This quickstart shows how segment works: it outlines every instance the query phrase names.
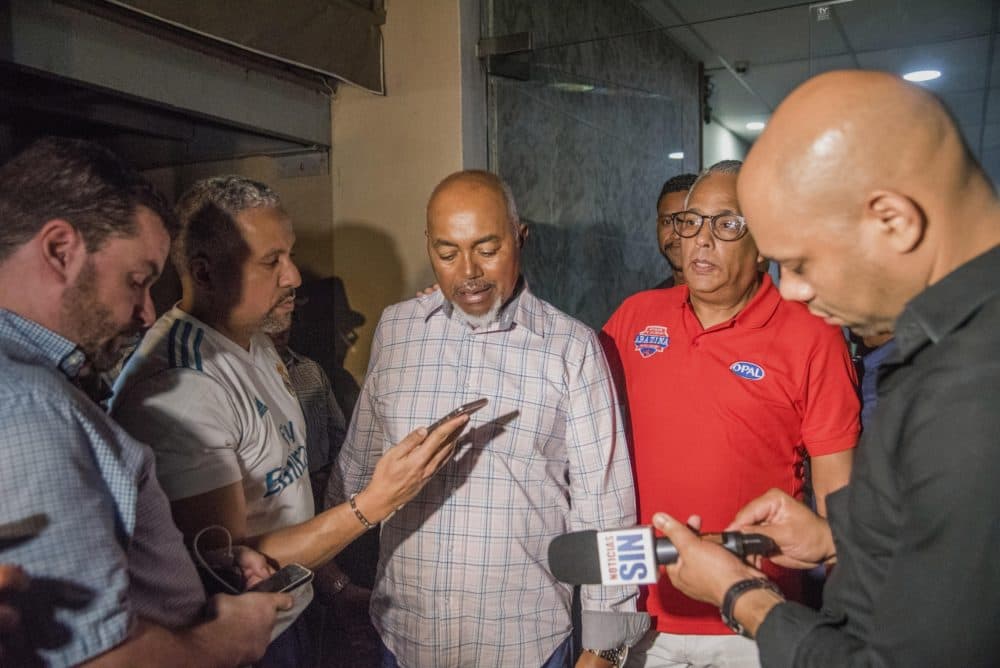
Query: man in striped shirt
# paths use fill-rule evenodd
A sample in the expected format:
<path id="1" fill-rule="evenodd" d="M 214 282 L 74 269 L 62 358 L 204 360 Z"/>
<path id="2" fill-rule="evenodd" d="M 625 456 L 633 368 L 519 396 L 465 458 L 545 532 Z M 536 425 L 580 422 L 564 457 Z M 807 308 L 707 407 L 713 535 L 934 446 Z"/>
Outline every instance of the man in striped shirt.
<path id="1" fill-rule="evenodd" d="M 440 290 L 387 308 L 377 328 L 367 377 L 328 490 L 331 500 L 340 500 L 364 486 L 379 458 L 414 424 L 428 423 L 459 405 L 485 396 L 490 403 L 473 417 L 471 432 L 459 441 L 456 455 L 415 499 L 382 524 L 380 563 L 372 603 L 372 617 L 385 645 L 385 664 L 411 668 L 465 666 L 572 666 L 571 587 L 557 582 L 548 569 L 546 552 L 551 539 L 568 531 L 613 528 L 635 524 L 634 490 L 621 423 L 607 366 L 594 332 L 533 295 L 520 274 L 519 254 L 526 235 L 508 187 L 491 173 L 472 171 L 453 174 L 435 188 L 427 208 L 427 248 Z M 586 649 L 578 665 L 610 666 L 598 653 L 632 644 L 647 629 L 648 617 L 635 611 L 635 587 L 585 587 L 582 591 L 582 643 Z"/>

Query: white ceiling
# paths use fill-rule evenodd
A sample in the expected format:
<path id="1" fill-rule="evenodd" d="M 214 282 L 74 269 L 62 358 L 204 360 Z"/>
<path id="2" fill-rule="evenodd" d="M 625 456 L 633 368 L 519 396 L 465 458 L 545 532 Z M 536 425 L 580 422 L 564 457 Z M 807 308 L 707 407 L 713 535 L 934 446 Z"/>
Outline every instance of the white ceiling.
<path id="1" fill-rule="evenodd" d="M 767 0 L 632 0 L 668 31 L 670 36 L 704 65 L 714 87 L 709 102 L 713 119 L 752 143 L 758 133 L 745 128 L 747 121 L 765 121 L 784 96 L 810 75 L 832 69 L 858 67 L 903 73 L 918 69 L 940 69 L 942 78 L 923 84 L 941 96 L 957 118 L 970 146 L 996 182 L 1000 182 L 1000 36 L 998 32 L 1000 0 L 852 0 L 828 3 L 828 19 L 819 21 L 819 3 Z M 748 65 L 744 74 L 732 71 L 740 60 Z"/>

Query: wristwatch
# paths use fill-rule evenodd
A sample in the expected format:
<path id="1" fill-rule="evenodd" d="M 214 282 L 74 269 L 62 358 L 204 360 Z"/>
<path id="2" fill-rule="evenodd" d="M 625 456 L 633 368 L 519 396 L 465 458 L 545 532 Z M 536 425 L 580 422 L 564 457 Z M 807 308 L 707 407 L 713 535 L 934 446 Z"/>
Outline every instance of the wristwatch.
<path id="1" fill-rule="evenodd" d="M 621 647 L 603 650 L 585 649 L 584 651 L 593 654 L 602 659 L 611 662 L 615 668 L 623 668 L 628 654 L 628 646 L 619 646 Z"/>
<path id="2" fill-rule="evenodd" d="M 733 617 L 733 609 L 738 598 L 746 592 L 757 589 L 766 589 L 777 595 L 781 601 L 785 600 L 783 593 L 773 582 L 766 578 L 750 578 L 735 583 L 726 592 L 720 610 L 722 620 L 733 632 L 751 639 L 749 632 Z"/>

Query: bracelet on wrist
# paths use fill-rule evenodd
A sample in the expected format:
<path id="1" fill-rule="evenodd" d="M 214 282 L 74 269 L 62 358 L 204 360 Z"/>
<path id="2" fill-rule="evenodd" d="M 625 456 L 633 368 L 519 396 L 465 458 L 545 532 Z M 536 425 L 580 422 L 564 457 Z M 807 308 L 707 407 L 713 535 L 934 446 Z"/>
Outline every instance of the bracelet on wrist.
<path id="1" fill-rule="evenodd" d="M 364 527 L 366 530 L 370 530 L 377 526 L 368 520 L 358 507 L 356 501 L 357 493 L 353 493 L 349 498 L 349 505 L 356 517 Z"/>
<path id="2" fill-rule="evenodd" d="M 606 650 L 584 649 L 585 652 L 596 655 L 599 658 L 609 662 L 616 668 L 621 668 L 624 666 L 628 652 L 628 646 L 622 646 Z"/>

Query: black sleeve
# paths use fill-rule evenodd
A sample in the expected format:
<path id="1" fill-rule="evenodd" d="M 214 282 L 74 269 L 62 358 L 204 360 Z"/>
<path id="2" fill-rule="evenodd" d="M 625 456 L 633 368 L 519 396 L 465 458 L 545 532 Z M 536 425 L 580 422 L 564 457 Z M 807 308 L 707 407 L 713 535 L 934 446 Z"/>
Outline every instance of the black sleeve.
<path id="1" fill-rule="evenodd" d="M 849 555 L 851 559 L 886 560 L 883 580 L 871 586 L 871 617 L 867 627 L 847 634 L 842 620 L 792 604 L 780 604 L 770 613 L 757 634 L 763 667 L 892 666 L 990 666 L 1000 661 L 1000 419 L 1000 411 L 997 362 L 983 360 L 977 367 L 930 375 L 904 415 L 902 434 L 885 462 L 892 472 L 888 477 L 894 489 L 868 489 L 876 504 L 888 504 L 897 519 L 890 554 Z M 865 524 L 871 519 L 849 500 L 850 522 Z M 847 573 L 835 582 L 838 587 L 856 586 Z"/>

